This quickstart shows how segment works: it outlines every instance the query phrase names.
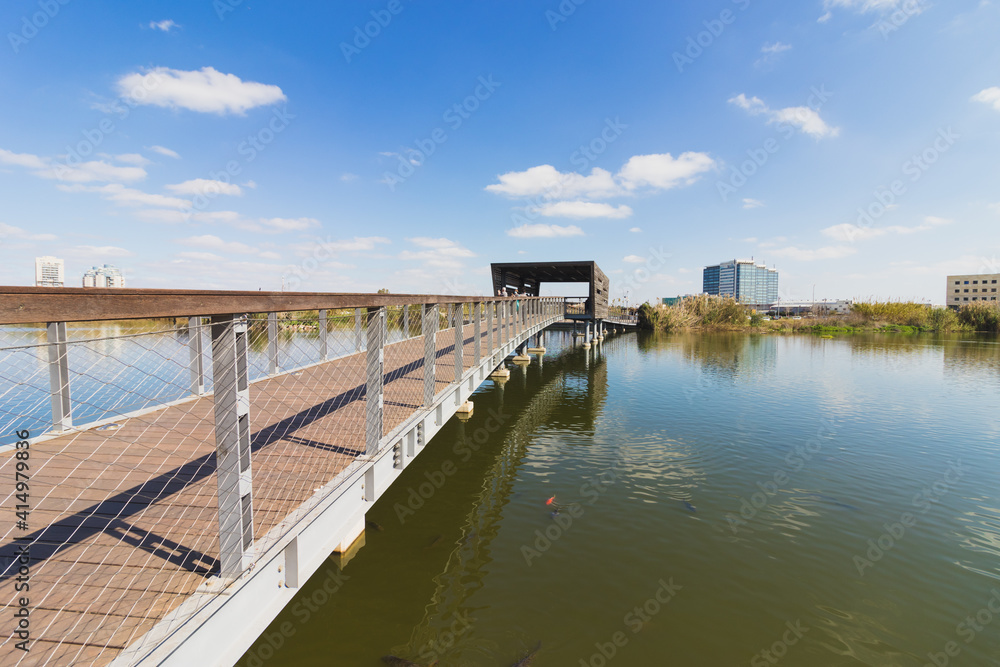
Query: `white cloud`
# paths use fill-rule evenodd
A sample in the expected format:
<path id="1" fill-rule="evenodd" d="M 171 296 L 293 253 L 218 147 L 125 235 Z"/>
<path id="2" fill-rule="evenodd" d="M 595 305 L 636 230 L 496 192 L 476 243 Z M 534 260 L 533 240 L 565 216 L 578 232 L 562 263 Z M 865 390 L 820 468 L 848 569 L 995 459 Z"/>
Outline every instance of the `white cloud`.
<path id="1" fill-rule="evenodd" d="M 233 254 L 248 254 L 255 255 L 260 254 L 261 251 L 244 243 L 232 241 L 233 242 L 225 241 L 218 236 L 210 235 L 202 235 L 175 240 L 179 244 L 200 249 Z"/>
<path id="2" fill-rule="evenodd" d="M 806 249 L 802 249 L 793 246 L 784 248 L 770 250 L 770 254 L 788 258 L 797 261 L 813 261 L 844 258 L 857 252 L 856 248 L 849 246 L 830 246 L 819 248 L 814 250 Z"/>
<path id="3" fill-rule="evenodd" d="M 20 240 L 35 241 L 52 241 L 57 239 L 57 236 L 53 234 L 36 234 L 28 232 L 21 228 L 14 226 L 0 223 L 0 239 L 8 238 Z"/>
<path id="4" fill-rule="evenodd" d="M 933 216 L 926 216 L 922 224 L 911 227 L 897 225 L 884 227 L 864 227 L 849 223 L 835 225 L 821 230 L 822 235 L 841 241 L 851 242 L 867 240 L 890 234 L 906 235 L 930 230 L 936 227 L 953 224 L 954 220 Z"/>
<path id="5" fill-rule="evenodd" d="M 344 182 L 352 182 L 358 179 L 358 175 L 351 173 L 343 173 L 340 178 Z"/>
<path id="6" fill-rule="evenodd" d="M 620 192 L 620 188 L 615 182 L 610 172 L 599 168 L 594 168 L 589 176 L 573 173 L 561 173 L 550 165 L 541 165 L 522 172 L 509 172 L 498 177 L 500 183 L 487 186 L 487 191 L 512 197 L 531 197 L 548 194 L 551 198 L 565 198 L 614 196 Z"/>
<path id="7" fill-rule="evenodd" d="M 238 185 L 215 180 L 201 179 L 193 179 L 178 184 L 166 185 L 166 189 L 176 194 L 192 196 L 197 195 L 208 196 L 212 197 L 220 195 L 240 196 L 243 194 L 241 189 Z"/>
<path id="8" fill-rule="evenodd" d="M 186 211 L 161 209 L 147 209 L 138 211 L 134 214 L 138 217 L 150 221 L 171 224 L 176 224 L 188 221 L 192 217 L 190 213 Z"/>
<path id="9" fill-rule="evenodd" d="M 576 225 L 563 226 L 551 224 L 526 224 L 518 227 L 506 230 L 507 235 L 516 238 L 561 238 L 577 236 L 584 236 L 584 231 Z"/>
<path id="10" fill-rule="evenodd" d="M 303 231 L 321 225 L 320 221 L 313 218 L 260 218 L 259 224 L 262 231 L 278 233 L 282 232 L 299 231 Z"/>
<path id="11" fill-rule="evenodd" d="M 422 250 L 413 251 L 407 250 L 400 253 L 399 258 L 404 260 L 421 261 L 428 266 L 439 268 L 457 268 L 463 265 L 461 260 L 468 258 L 476 257 L 475 253 L 454 241 L 444 238 L 415 237 L 407 240 Z"/>
<path id="12" fill-rule="evenodd" d="M 658 189 L 670 189 L 691 184 L 703 173 L 715 168 L 715 161 L 705 153 L 685 152 L 675 159 L 671 154 L 657 154 L 632 157 L 618 174 L 624 188 L 629 191 L 633 191 L 645 185 Z"/>
<path id="13" fill-rule="evenodd" d="M 765 206 L 763 202 L 759 200 L 748 198 L 742 200 L 744 210 L 745 209 L 752 209 L 761 207 Z"/>
<path id="14" fill-rule="evenodd" d="M 0 163 L 24 167 L 32 169 L 44 169 L 47 165 L 46 161 L 36 155 L 26 154 L 17 154 L 4 149 L 0 149 Z"/>
<path id="15" fill-rule="evenodd" d="M 80 255 L 103 257 L 129 257 L 134 255 L 134 253 L 126 249 L 114 246 L 100 246 L 85 245 L 74 248 L 75 254 Z"/>
<path id="16" fill-rule="evenodd" d="M 148 149 L 159 154 L 177 159 L 180 159 L 180 155 L 176 152 L 168 148 L 162 146 L 156 145 L 148 147 Z"/>
<path id="17" fill-rule="evenodd" d="M 622 205 L 617 207 L 604 203 L 600 203 L 580 201 L 561 201 L 545 204 L 532 210 L 546 217 L 563 217 L 575 219 L 598 218 L 622 219 L 632 216 L 633 210 L 628 206 Z"/>
<path id="18" fill-rule="evenodd" d="M 121 154 L 113 157 L 119 162 L 120 162 L 137 166 L 142 167 L 150 163 L 150 160 L 140 154 L 134 153 L 128 154 Z"/>
<path id="19" fill-rule="evenodd" d="M 160 30 L 164 32 L 169 32 L 173 28 L 177 28 L 182 27 L 173 21 L 168 19 L 169 20 L 156 21 L 152 21 L 149 23 L 149 27 L 156 30 Z"/>
<path id="20" fill-rule="evenodd" d="M 971 98 L 974 101 L 992 105 L 995 110 L 1000 111 L 1000 87 L 990 87 L 981 91 Z"/>
<path id="21" fill-rule="evenodd" d="M 764 114 L 768 116 L 768 124 L 780 124 L 798 128 L 801 131 L 817 138 L 836 137 L 839 133 L 839 128 L 829 126 L 820 116 L 818 112 L 808 107 L 791 107 L 775 110 L 770 109 L 761 99 L 756 97 L 748 98 L 742 93 L 728 100 L 728 102 L 743 109 L 752 115 L 759 115 Z"/>
<path id="22" fill-rule="evenodd" d="M 777 40 L 774 44 L 765 43 L 761 49 L 762 57 L 755 62 L 755 66 L 761 66 L 773 64 L 779 59 L 781 54 L 794 48 L 789 44 L 785 44 Z"/>
<path id="23" fill-rule="evenodd" d="M 628 230 L 632 233 L 641 233 L 642 231 L 643 230 L 639 227 L 633 227 Z"/>
<path id="24" fill-rule="evenodd" d="M 817 23 L 826 23 L 831 19 L 833 15 L 831 11 L 827 11 L 817 19 Z"/>
<path id="25" fill-rule="evenodd" d="M 686 152 L 675 158 L 670 154 L 657 154 L 633 156 L 615 176 L 602 168 L 594 168 L 589 175 L 560 172 L 551 165 L 543 165 L 530 168 L 522 172 L 509 172 L 498 177 L 499 182 L 486 187 L 487 191 L 512 197 L 532 197 L 543 196 L 550 200 L 590 199 L 631 195 L 640 188 L 647 186 L 655 190 L 665 190 L 691 184 L 703 173 L 715 167 L 715 161 L 705 153 Z"/>
<path id="26" fill-rule="evenodd" d="M 329 240 L 322 245 L 333 252 L 357 252 L 374 250 L 379 245 L 391 243 L 390 239 L 384 237 L 374 236 L 372 237 L 355 237 L 350 240 L 331 241 Z"/>
<path id="27" fill-rule="evenodd" d="M 158 194 L 153 194 L 126 187 L 120 184 L 113 183 L 102 186 L 66 185 L 60 185 L 56 187 L 65 192 L 90 192 L 99 194 L 105 199 L 126 206 L 145 206 L 161 208 L 186 209 L 191 208 L 191 202 L 187 200 Z"/>
<path id="28" fill-rule="evenodd" d="M 73 165 L 61 163 L 51 164 L 44 169 L 35 172 L 35 174 L 43 178 L 75 183 L 102 182 L 132 182 L 146 179 L 147 173 L 144 168 L 133 166 L 126 167 L 114 165 L 102 160 L 100 161 L 91 161 Z"/>
<path id="29" fill-rule="evenodd" d="M 636 255 L 628 255 L 623 258 L 623 262 L 629 263 L 640 264 L 646 262 L 646 258 Z"/>
<path id="30" fill-rule="evenodd" d="M 128 74 L 120 78 L 117 84 L 119 94 L 137 104 L 173 108 L 183 108 L 193 111 L 223 115 L 229 113 L 244 115 L 247 110 L 260 106 L 275 104 L 288 99 L 278 86 L 244 81 L 232 74 L 224 74 L 211 67 L 205 67 L 198 71 L 185 71 L 159 67 L 145 71 Z"/>
<path id="31" fill-rule="evenodd" d="M 827 10 L 839 7 L 858 11 L 863 13 L 874 12 L 884 12 L 893 10 L 909 0 L 825 0 L 824 5 Z"/>

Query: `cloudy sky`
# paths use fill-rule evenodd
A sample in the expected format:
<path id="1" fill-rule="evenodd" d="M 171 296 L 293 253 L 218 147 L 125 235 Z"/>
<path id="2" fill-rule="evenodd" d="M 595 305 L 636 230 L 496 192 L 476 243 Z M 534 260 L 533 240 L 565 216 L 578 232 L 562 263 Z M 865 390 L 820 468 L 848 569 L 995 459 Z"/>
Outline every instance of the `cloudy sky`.
<path id="1" fill-rule="evenodd" d="M 703 266 L 734 258 L 754 258 L 780 270 L 782 298 L 910 298 L 943 303 L 945 274 L 1000 270 L 1000 4 L 994 0 L 734 0 L 624 3 L 607 0 L 517 0 L 435 3 L 392 0 L 365 2 L 7 0 L 0 8 L 0 91 L 0 282 L 31 285 L 35 255 L 63 257 L 71 287 L 92 264 L 120 265 L 131 287 L 351 291 L 487 294 L 490 261 L 596 260 L 611 277 L 615 297 L 628 290 L 631 301 L 700 291 Z"/>

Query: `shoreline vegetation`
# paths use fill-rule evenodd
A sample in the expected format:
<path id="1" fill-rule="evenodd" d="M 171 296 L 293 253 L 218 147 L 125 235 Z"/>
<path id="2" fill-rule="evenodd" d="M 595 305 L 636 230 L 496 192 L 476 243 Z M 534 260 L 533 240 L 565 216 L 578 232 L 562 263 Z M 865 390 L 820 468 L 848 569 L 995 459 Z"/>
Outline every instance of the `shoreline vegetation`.
<path id="1" fill-rule="evenodd" d="M 750 331 L 762 333 L 811 333 L 820 334 L 878 332 L 888 333 L 961 332 L 1000 333 L 1000 305 L 986 303 L 965 305 L 958 310 L 911 302 L 869 301 L 855 303 L 848 314 L 808 315 L 801 318 L 783 317 L 779 319 L 768 319 L 730 297 L 723 298 L 706 295 L 685 298 L 672 306 L 643 304 L 638 310 L 638 325 L 640 329 L 654 331 L 708 330 L 723 331 Z"/>

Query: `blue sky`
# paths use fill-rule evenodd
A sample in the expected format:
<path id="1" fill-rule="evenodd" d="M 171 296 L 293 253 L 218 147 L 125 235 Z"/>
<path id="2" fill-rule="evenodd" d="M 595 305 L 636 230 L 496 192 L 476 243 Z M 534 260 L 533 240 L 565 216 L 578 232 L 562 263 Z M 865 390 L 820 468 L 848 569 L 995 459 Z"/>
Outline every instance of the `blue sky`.
<path id="1" fill-rule="evenodd" d="M 490 261 L 596 260 L 611 278 L 614 297 L 628 291 L 631 301 L 700 292 L 702 267 L 732 258 L 754 258 L 780 270 L 782 298 L 902 298 L 943 302 L 945 274 L 1000 271 L 1000 168 L 1000 8 L 988 0 L 842 0 L 613 3 L 607 0 L 420 3 L 409 0 L 354 2 L 7 0 L 0 9 L 0 91 L 0 282 L 31 284 L 34 255 L 63 257 L 71 287 L 93 263 L 123 267 L 130 287 L 297 290 L 488 294 Z"/>

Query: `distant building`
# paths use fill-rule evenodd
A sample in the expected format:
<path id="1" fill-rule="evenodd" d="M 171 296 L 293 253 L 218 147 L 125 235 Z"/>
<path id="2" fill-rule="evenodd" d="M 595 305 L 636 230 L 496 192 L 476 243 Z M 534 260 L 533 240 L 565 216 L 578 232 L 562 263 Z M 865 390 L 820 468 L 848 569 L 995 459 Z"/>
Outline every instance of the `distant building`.
<path id="1" fill-rule="evenodd" d="M 64 287 L 64 260 L 51 256 L 35 257 L 35 286 L 50 287 Z"/>
<path id="2" fill-rule="evenodd" d="M 111 265 L 106 264 L 101 267 L 94 266 L 83 275 L 82 284 L 83 287 L 113 288 L 121 288 L 125 286 L 123 273 L 117 268 Z"/>
<path id="3" fill-rule="evenodd" d="M 850 313 L 854 304 L 854 300 L 824 300 L 820 301 L 778 301 L 770 306 L 769 313 L 777 315 L 800 315 L 804 314 L 827 315 L 845 315 Z"/>
<path id="4" fill-rule="evenodd" d="M 671 306 L 676 305 L 685 299 L 694 297 L 689 294 L 681 296 L 673 297 L 665 297 L 661 298 L 662 305 Z"/>
<path id="5" fill-rule="evenodd" d="M 1000 274 L 960 275 L 948 276 L 946 290 L 946 306 L 953 308 L 958 308 L 969 303 L 984 301 L 997 302 Z"/>
<path id="6" fill-rule="evenodd" d="M 732 297 L 744 304 L 757 309 L 765 309 L 778 301 L 778 270 L 768 268 L 751 260 L 733 260 L 718 265 L 706 267 L 703 272 L 703 290 L 705 294 Z"/>

